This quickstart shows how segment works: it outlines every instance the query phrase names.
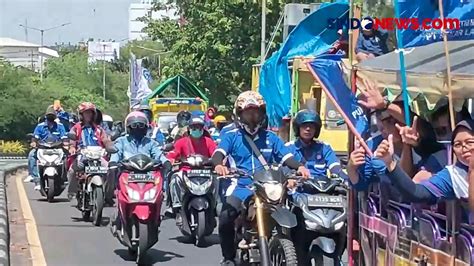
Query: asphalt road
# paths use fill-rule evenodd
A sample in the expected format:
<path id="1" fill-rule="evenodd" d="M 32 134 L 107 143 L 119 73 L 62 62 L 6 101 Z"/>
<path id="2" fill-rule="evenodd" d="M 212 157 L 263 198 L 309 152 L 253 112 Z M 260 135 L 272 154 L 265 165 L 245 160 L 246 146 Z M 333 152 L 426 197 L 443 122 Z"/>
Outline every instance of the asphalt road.
<path id="1" fill-rule="evenodd" d="M 33 190 L 33 183 L 24 185 L 35 220 L 45 259 L 48 265 L 135 265 L 133 258 L 129 257 L 126 247 L 122 246 L 110 233 L 109 218 L 116 208 L 106 208 L 104 212 L 103 227 L 96 227 L 89 223 L 81 220 L 81 213 L 68 202 L 65 193 L 54 203 L 49 203 L 43 200 L 39 192 Z M 209 247 L 199 248 L 191 244 L 184 243 L 179 231 L 172 220 L 168 219 L 162 222 L 158 243 L 150 250 L 146 262 L 150 265 L 218 265 L 220 260 L 220 252 L 217 233 L 208 238 Z"/>

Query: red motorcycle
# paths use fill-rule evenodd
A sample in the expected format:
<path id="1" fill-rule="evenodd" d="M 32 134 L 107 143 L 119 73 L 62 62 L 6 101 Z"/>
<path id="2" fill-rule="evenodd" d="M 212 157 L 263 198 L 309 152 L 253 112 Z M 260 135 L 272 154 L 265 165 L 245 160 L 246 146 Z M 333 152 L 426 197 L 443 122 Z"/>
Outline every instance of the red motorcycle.
<path id="1" fill-rule="evenodd" d="M 118 207 L 118 219 L 113 219 L 112 227 L 111 229 L 113 234 L 123 245 L 128 247 L 129 254 L 136 257 L 136 262 L 140 263 L 145 256 L 148 249 L 152 247 L 158 240 L 159 228 L 161 221 L 161 209 L 163 198 L 162 188 L 163 184 L 163 180 L 160 172 L 161 164 L 158 164 L 146 155 L 138 154 L 121 163 L 121 173 L 119 179 L 119 188 L 117 193 Z"/>

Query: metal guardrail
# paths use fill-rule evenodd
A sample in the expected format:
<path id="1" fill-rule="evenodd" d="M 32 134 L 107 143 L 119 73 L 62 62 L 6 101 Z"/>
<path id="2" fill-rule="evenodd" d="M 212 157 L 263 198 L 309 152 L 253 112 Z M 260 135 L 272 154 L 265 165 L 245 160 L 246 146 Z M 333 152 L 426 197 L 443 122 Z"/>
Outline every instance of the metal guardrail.
<path id="1" fill-rule="evenodd" d="M 6 159 L 0 157 L 0 222 L 0 265 L 4 265 L 9 266 L 10 264 L 10 252 L 9 254 L 10 239 L 9 224 L 7 203 L 6 182 L 5 177 L 12 173 L 13 173 L 19 169 L 27 167 L 27 162 L 26 158 L 14 159 Z"/>

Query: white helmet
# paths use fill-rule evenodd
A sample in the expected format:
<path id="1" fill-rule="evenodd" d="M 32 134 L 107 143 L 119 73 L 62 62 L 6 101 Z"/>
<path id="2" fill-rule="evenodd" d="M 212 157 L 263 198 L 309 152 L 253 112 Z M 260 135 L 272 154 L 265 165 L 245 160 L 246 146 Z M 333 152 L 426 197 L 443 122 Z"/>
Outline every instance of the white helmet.
<path id="1" fill-rule="evenodd" d="M 114 121 L 112 117 L 109 115 L 103 114 L 102 117 L 103 122 L 112 122 Z"/>

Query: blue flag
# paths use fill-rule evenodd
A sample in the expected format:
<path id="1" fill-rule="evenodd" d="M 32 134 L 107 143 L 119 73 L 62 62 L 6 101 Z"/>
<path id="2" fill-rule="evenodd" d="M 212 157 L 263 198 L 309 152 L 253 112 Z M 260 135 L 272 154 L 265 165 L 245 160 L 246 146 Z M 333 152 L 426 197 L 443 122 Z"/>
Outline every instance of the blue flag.
<path id="1" fill-rule="evenodd" d="M 460 29 L 447 29 L 447 38 L 449 41 L 474 39 L 474 0 L 444 0 L 443 3 L 444 19 L 460 19 Z M 418 18 L 420 24 L 425 19 L 439 19 L 440 17 L 438 5 L 438 0 L 419 0 L 415 1 L 411 0 L 398 0 L 400 13 L 400 18 Z M 402 37 L 402 43 L 404 47 L 420 46 L 443 40 L 442 34 L 440 30 L 430 29 L 429 30 L 423 29 L 414 30 L 412 29 L 400 30 Z"/>
<path id="2" fill-rule="evenodd" d="M 337 1 L 343 3 L 336 3 L 322 4 L 320 8 L 306 17 L 295 27 L 279 50 L 272 55 L 264 64 L 261 68 L 259 84 L 259 91 L 264 98 L 267 104 L 267 114 L 269 114 L 269 125 L 272 127 L 277 127 L 281 125 L 282 119 L 290 113 L 292 96 L 291 89 L 290 71 L 288 67 L 289 60 L 298 56 L 316 56 L 327 52 L 340 37 L 337 28 L 329 28 L 327 23 L 329 19 L 343 19 L 349 16 L 349 5 L 344 1 Z"/>
<path id="3" fill-rule="evenodd" d="M 356 98 L 344 80 L 341 64 L 341 56 L 337 55 L 326 55 L 315 59 L 310 65 L 313 70 L 320 80 L 322 84 L 326 87 L 328 91 L 335 100 L 332 104 L 339 106 L 345 114 L 351 121 L 346 121 L 346 123 L 350 122 L 361 136 L 365 135 L 369 127 L 368 121 L 363 110 L 359 105 Z"/>

